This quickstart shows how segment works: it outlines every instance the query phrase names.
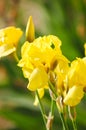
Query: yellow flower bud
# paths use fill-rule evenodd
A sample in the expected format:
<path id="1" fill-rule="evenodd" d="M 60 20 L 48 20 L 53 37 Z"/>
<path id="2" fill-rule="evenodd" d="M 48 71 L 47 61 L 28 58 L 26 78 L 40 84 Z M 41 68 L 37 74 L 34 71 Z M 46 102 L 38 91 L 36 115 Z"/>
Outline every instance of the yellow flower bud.
<path id="1" fill-rule="evenodd" d="M 34 42 L 33 41 L 35 38 L 35 31 L 34 24 L 32 18 L 32 16 L 30 16 L 27 23 L 26 30 L 26 40 L 30 42 Z"/>

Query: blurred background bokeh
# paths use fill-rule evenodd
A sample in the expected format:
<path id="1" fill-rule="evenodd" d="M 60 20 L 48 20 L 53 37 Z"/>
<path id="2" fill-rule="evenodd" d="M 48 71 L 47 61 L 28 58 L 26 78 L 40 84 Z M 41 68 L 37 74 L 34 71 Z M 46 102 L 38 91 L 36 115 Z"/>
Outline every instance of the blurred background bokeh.
<path id="1" fill-rule="evenodd" d="M 83 57 L 84 55 L 84 44 L 86 41 L 86 0 L 0 0 L 0 29 L 4 27 L 10 26 L 12 25 L 18 27 L 20 27 L 25 33 L 25 30 L 27 22 L 29 16 L 32 15 L 35 26 L 36 32 L 36 37 L 51 34 L 58 36 L 61 39 L 62 43 L 62 49 L 63 53 L 68 59 L 72 61 L 76 57 Z M 13 56 L 10 56 L 0 59 L 0 130 L 45 130 L 39 107 L 35 107 L 33 104 L 34 100 L 34 93 L 28 91 L 26 87 L 28 82 L 23 76 L 21 69 L 17 66 L 17 62 L 11 57 Z M 86 130 L 86 97 L 85 95 L 82 101 L 77 107 L 77 120 L 78 130 Z M 53 130 L 62 130 L 62 125 L 57 110 L 55 110 L 55 118 L 54 123 Z M 42 99 L 47 112 L 49 110 L 49 106 L 50 102 L 49 95 L 46 93 L 43 99 Z M 17 53 L 20 59 L 20 49 L 25 39 L 25 38 L 24 34 L 19 43 Z M 70 120 L 69 123 L 70 130 L 72 130 L 72 126 L 70 124 Z"/>

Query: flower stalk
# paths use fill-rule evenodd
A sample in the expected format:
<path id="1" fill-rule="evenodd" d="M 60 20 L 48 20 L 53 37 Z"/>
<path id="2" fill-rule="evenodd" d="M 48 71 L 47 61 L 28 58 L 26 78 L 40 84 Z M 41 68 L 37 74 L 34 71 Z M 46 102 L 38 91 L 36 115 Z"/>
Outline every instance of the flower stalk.
<path id="1" fill-rule="evenodd" d="M 52 126 L 54 117 L 54 101 L 51 97 L 51 107 L 48 118 L 47 119 L 47 124 L 46 125 L 48 130 L 52 130 Z"/>
<path id="2" fill-rule="evenodd" d="M 59 113 L 62 123 L 63 127 L 63 130 L 68 130 L 67 122 L 66 122 L 63 111 L 63 106 L 61 101 L 60 104 L 58 103 L 57 102 L 57 106 Z M 51 90 L 55 96 L 56 100 L 57 98 L 57 94 L 52 83 L 49 81 L 49 86 Z M 61 98 L 60 97 L 60 99 L 61 99 Z M 52 110 L 52 109 L 51 108 L 51 110 Z"/>
<path id="3" fill-rule="evenodd" d="M 67 124 L 67 123 L 64 117 L 64 113 L 60 112 L 59 113 L 62 123 L 63 127 L 63 130 L 69 130 Z"/>
<path id="4" fill-rule="evenodd" d="M 18 61 L 19 63 L 19 59 L 15 51 L 13 54 L 13 55 L 17 63 Z"/>
<path id="5" fill-rule="evenodd" d="M 76 119 L 76 112 L 74 107 L 72 107 L 68 106 L 68 108 L 69 116 L 72 122 L 73 128 L 73 130 L 77 130 Z"/>
<path id="6" fill-rule="evenodd" d="M 52 83 L 50 81 L 48 82 L 49 86 L 50 90 L 51 90 L 55 97 L 56 98 L 57 98 L 57 94 L 55 89 Z"/>
<path id="7" fill-rule="evenodd" d="M 37 90 L 36 89 L 36 94 L 39 102 L 40 108 L 40 109 L 42 116 L 46 129 L 47 130 L 48 130 L 50 129 L 47 129 L 46 124 L 47 123 L 45 111 L 44 109 L 41 101 Z"/>

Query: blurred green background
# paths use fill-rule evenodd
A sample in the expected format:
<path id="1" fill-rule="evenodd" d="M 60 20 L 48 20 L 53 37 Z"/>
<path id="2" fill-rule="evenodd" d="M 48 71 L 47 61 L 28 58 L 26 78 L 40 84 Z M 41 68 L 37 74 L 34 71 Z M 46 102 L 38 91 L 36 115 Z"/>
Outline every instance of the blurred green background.
<path id="1" fill-rule="evenodd" d="M 62 43 L 62 49 L 63 53 L 68 59 L 72 61 L 76 57 L 83 57 L 84 55 L 84 44 L 86 41 L 86 0 L 0 0 L 0 28 L 1 28 L 12 25 L 19 27 L 25 32 L 25 30 L 27 22 L 29 16 L 32 15 L 35 26 L 36 32 L 36 37 L 46 35 L 52 34 L 57 36 L 61 39 Z M 34 93 L 28 91 L 26 87 L 28 82 L 23 76 L 21 69 L 17 67 L 17 62 L 10 56 L 9 56 L 2 59 L 0 59 L 0 130 L 45 130 L 45 129 L 39 108 L 40 107 L 36 107 L 33 105 L 34 99 Z M 85 95 L 82 101 L 77 107 L 77 120 L 78 130 L 86 130 L 86 97 Z M 54 123 L 53 130 L 62 130 L 62 125 L 57 110 L 55 110 L 55 118 Z M 49 110 L 50 100 L 48 94 L 46 93 L 43 99 L 44 106 L 45 106 L 47 112 Z M 17 53 L 20 58 L 20 49 L 25 39 L 25 38 L 24 34 L 19 44 Z M 70 130 L 72 130 L 72 127 L 69 120 L 69 124 Z"/>

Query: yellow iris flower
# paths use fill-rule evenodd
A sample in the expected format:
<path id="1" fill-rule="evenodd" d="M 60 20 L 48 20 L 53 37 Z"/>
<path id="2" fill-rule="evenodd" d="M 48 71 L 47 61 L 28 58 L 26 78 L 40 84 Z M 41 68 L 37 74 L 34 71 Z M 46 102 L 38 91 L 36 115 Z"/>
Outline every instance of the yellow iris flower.
<path id="1" fill-rule="evenodd" d="M 22 58 L 19 62 L 18 66 L 22 67 L 23 72 L 25 77 L 29 79 L 28 89 L 33 90 L 31 91 L 35 91 L 37 89 L 44 87 L 46 85 L 46 81 L 48 81 L 48 79 L 47 74 L 50 69 L 54 69 L 55 65 L 55 61 L 59 62 L 58 61 L 59 57 L 63 56 L 62 55 L 60 48 L 61 44 L 61 42 L 56 36 L 50 35 L 48 36 L 40 37 L 36 39 L 31 43 L 30 43 L 26 41 L 22 47 L 21 52 Z"/>
<path id="2" fill-rule="evenodd" d="M 78 58 L 72 62 L 70 69 L 67 76 L 67 85 L 69 90 L 68 91 L 64 99 L 64 103 L 67 105 L 74 106 L 78 104 L 81 100 L 84 95 L 84 89 L 86 86 L 86 75 L 85 77 L 86 73 L 86 57 L 84 58 Z"/>
<path id="3" fill-rule="evenodd" d="M 13 26 L 9 27 L 8 27 L 0 30 L 0 57 L 3 57 L 8 55 L 16 51 L 16 49 L 18 42 L 19 41 L 21 36 L 22 36 L 22 32 L 23 33 L 21 29 L 13 27 Z"/>
<path id="4" fill-rule="evenodd" d="M 58 37 L 57 37 L 53 35 L 50 35 L 46 36 L 40 37 L 36 39 L 31 42 L 29 40 L 25 42 L 21 49 L 21 55 L 22 57 L 18 64 L 18 66 L 20 66 L 22 68 L 23 72 L 25 78 L 28 78 L 29 82 L 27 86 L 28 89 L 32 91 L 36 91 L 37 90 L 39 94 L 40 98 L 42 98 L 44 94 L 44 89 L 47 88 L 48 88 L 48 81 L 51 80 L 52 76 L 51 77 L 52 73 L 51 75 L 52 72 L 54 76 L 53 78 L 54 78 L 53 80 L 56 80 L 56 84 L 55 84 L 57 87 L 57 93 L 59 92 L 61 95 L 63 92 L 63 88 L 60 87 L 63 87 L 63 81 L 67 72 L 68 66 L 69 61 L 63 56 L 60 48 L 61 44 L 61 42 Z M 34 104 L 36 105 L 38 101 L 36 96 Z M 55 79 L 56 78 L 57 76 L 57 79 Z M 59 85 L 59 89 L 58 87 Z"/>

